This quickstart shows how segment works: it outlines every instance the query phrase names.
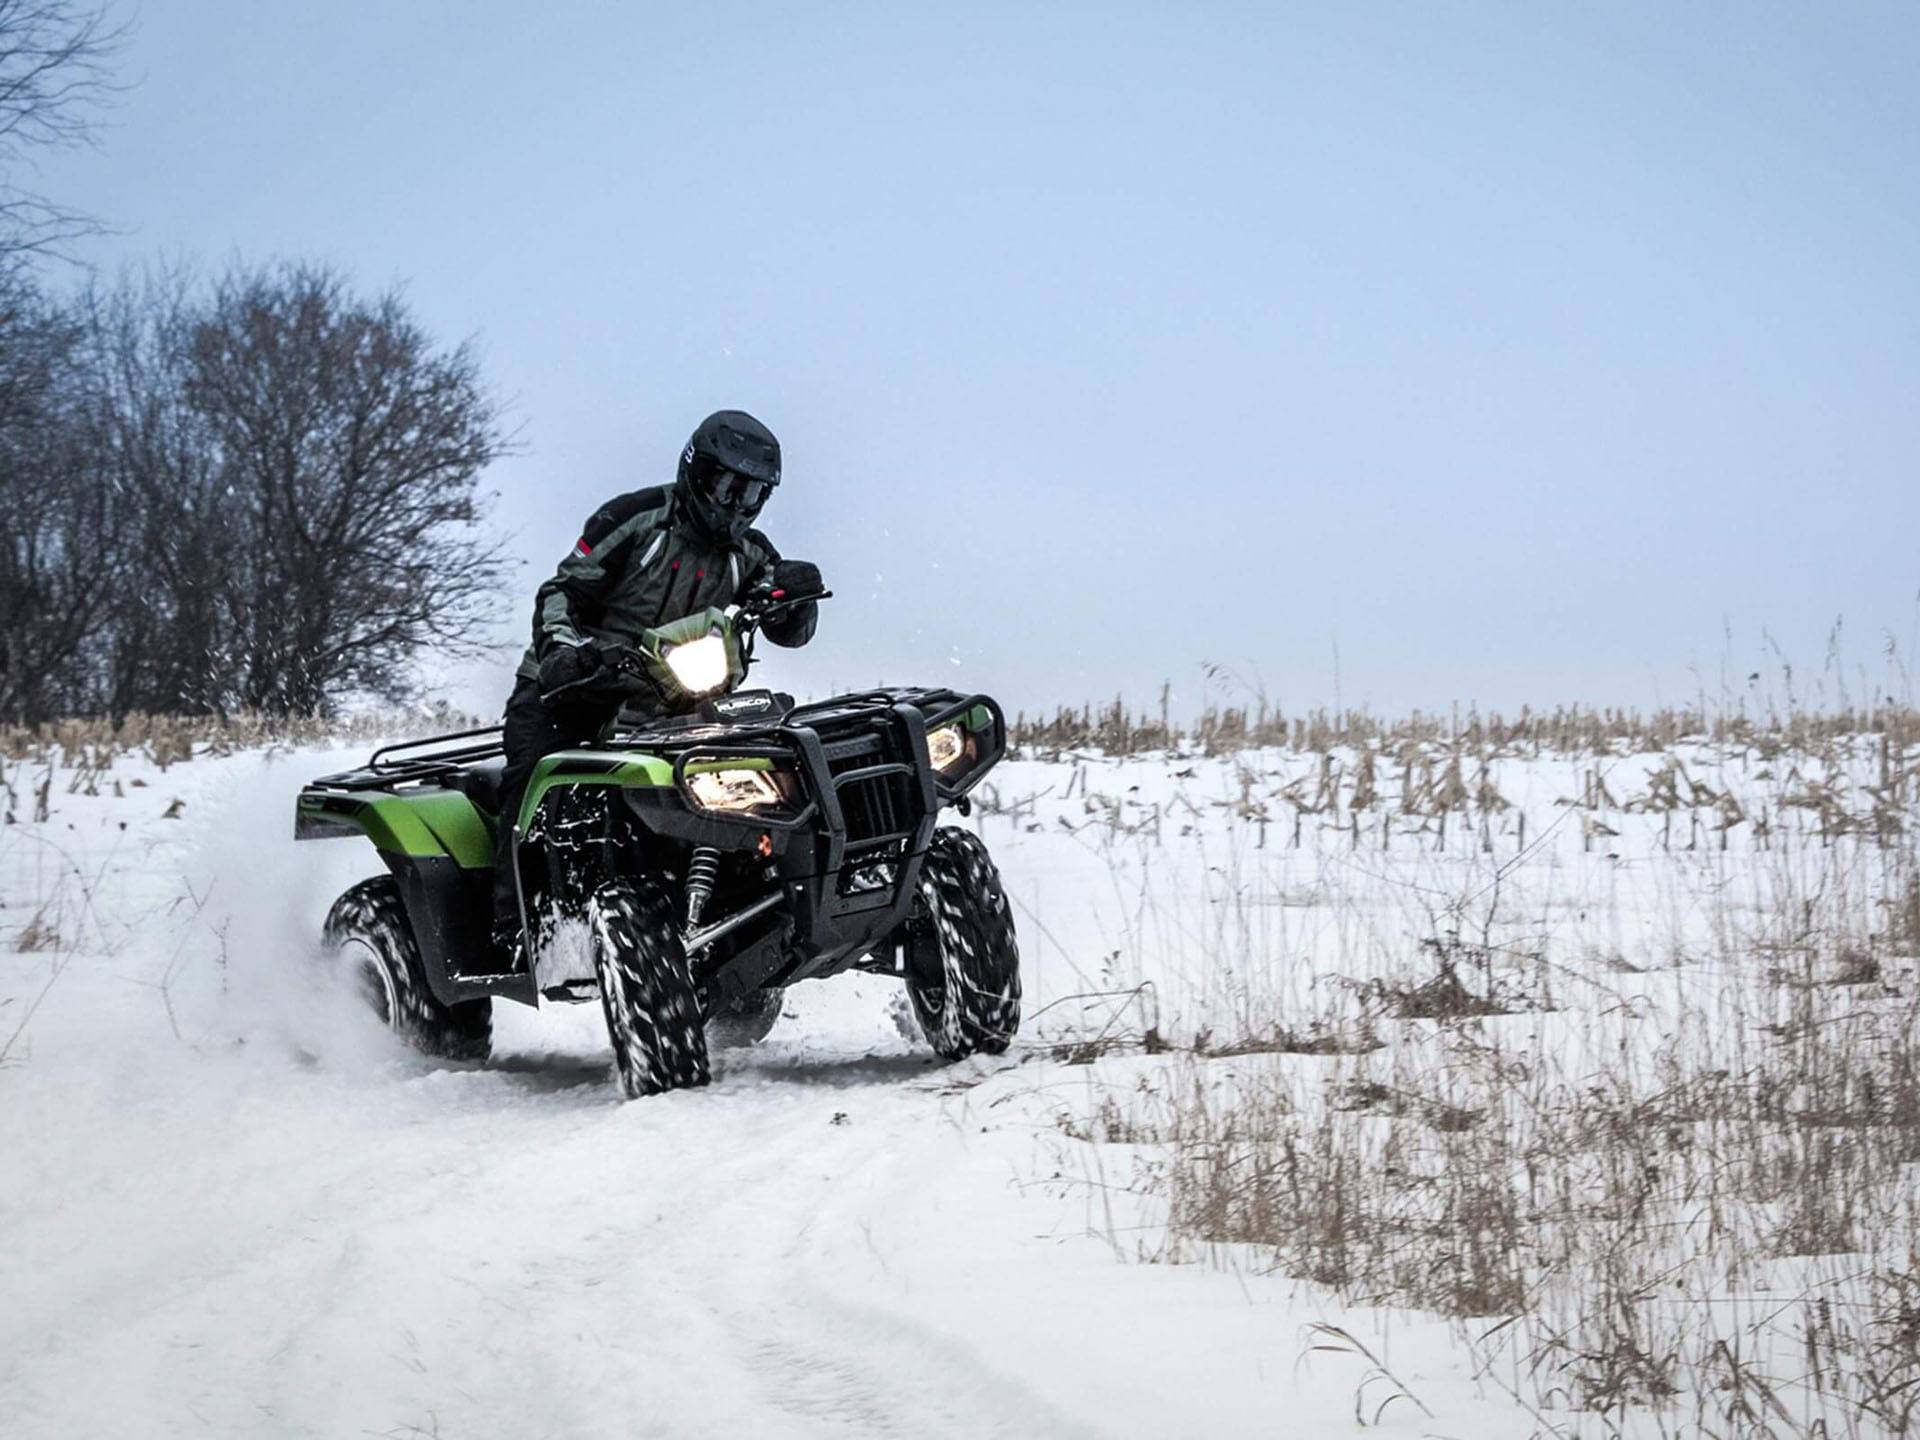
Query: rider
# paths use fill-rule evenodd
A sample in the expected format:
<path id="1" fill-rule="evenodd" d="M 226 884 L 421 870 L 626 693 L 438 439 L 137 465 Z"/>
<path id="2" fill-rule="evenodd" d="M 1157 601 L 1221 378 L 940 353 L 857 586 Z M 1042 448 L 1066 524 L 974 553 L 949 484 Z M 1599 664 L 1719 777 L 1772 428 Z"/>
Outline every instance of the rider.
<path id="1" fill-rule="evenodd" d="M 532 644 L 522 661 L 504 714 L 505 771 L 499 791 L 502 831 L 513 823 L 536 763 L 546 755 L 592 738 L 618 709 L 624 696 L 616 686 L 598 687 L 590 683 L 606 662 L 600 646 L 633 643 L 645 631 L 707 608 L 725 606 L 759 588 L 775 586 L 804 594 L 821 589 L 816 566 L 784 560 L 752 522 L 780 480 L 780 444 L 765 426 L 742 411 L 718 411 L 699 424 L 681 455 L 674 486 L 641 489 L 610 501 L 591 517 L 572 552 L 536 594 Z M 493 894 L 493 936 L 500 960 L 509 960 L 518 942 L 520 923 L 511 845 L 496 849 Z M 798 647 L 813 637 L 818 606 L 808 601 L 765 621 L 760 632 L 776 645 Z M 564 685 L 572 688 L 550 701 L 542 699 Z"/>

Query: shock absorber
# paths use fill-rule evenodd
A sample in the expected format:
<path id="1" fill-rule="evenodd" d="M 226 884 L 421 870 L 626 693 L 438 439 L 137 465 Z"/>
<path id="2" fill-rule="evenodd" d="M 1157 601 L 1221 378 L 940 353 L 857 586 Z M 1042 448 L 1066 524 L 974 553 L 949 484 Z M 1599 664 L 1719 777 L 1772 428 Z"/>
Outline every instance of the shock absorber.
<path id="1" fill-rule="evenodd" d="M 721 860 L 720 850 L 710 846 L 695 846 L 692 851 L 688 864 L 686 886 L 686 925 L 690 931 L 697 926 L 717 879 Z"/>

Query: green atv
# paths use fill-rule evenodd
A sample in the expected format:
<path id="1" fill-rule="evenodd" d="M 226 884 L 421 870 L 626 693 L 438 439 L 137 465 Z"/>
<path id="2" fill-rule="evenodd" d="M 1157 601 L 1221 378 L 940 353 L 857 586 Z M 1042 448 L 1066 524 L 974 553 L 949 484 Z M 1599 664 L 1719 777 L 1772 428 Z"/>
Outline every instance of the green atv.
<path id="1" fill-rule="evenodd" d="M 1021 992 L 1013 918 L 994 863 L 973 832 L 937 824 L 943 806 L 968 814 L 968 794 L 1005 751 L 1005 716 L 990 697 L 931 688 L 880 689 L 798 707 L 786 695 L 742 690 L 759 624 L 802 600 L 773 593 L 727 610 L 707 609 L 605 653 L 629 699 L 595 741 L 541 760 L 516 815 L 498 814 L 505 759 L 496 727 L 379 749 L 364 767 L 314 781 L 299 795 L 295 837 L 365 836 L 391 873 L 356 885 L 333 904 L 323 938 L 386 1024 L 428 1055 L 477 1061 L 490 1053 L 492 1001 L 602 1001 L 623 1092 L 630 1098 L 708 1082 L 710 1045 L 753 1044 L 774 1026 L 787 985 L 857 969 L 900 977 L 924 1037 L 942 1059 L 1004 1052 L 1019 1026 Z M 498 970 L 490 935 L 491 865 L 497 845 L 512 846 L 524 943 L 510 969 Z"/>

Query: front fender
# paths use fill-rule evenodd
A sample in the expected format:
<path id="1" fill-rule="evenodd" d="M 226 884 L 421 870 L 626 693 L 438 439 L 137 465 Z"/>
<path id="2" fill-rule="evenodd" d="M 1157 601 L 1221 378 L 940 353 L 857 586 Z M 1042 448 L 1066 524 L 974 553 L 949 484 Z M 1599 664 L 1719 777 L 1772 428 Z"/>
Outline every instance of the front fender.
<path id="1" fill-rule="evenodd" d="M 672 788 L 674 784 L 673 763 L 657 756 L 641 754 L 611 755 L 604 751 L 565 750 L 549 755 L 537 763 L 515 820 L 515 829 L 524 836 L 548 793 L 557 788 L 575 786 L 609 786 L 625 788 Z"/>

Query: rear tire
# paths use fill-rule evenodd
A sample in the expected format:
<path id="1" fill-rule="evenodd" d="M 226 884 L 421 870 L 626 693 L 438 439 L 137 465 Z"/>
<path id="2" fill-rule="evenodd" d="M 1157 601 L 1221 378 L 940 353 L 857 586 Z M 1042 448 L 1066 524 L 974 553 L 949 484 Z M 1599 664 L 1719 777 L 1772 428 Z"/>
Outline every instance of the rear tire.
<path id="1" fill-rule="evenodd" d="M 706 1024 L 706 1035 L 709 1049 L 730 1049 L 750 1047 L 765 1039 L 780 1018 L 784 1001 L 784 988 L 751 992 L 739 998 L 732 1004 L 709 1015 Z"/>
<path id="2" fill-rule="evenodd" d="M 984 844 L 973 833 L 949 826 L 936 830 L 921 869 L 918 900 L 908 927 L 906 992 L 926 1041 L 943 1060 L 955 1061 L 974 1053 L 1004 1053 L 1019 1027 L 1021 994 L 1018 950 L 1012 915 L 996 866 Z"/>
<path id="3" fill-rule="evenodd" d="M 619 880 L 607 883 L 593 895 L 588 912 L 594 962 L 622 1091 L 630 1099 L 674 1089 L 707 1085 L 710 1075 L 706 1038 L 698 996 L 690 973 L 670 892 L 656 882 Z"/>
<path id="4" fill-rule="evenodd" d="M 340 896 L 328 914 L 323 933 L 323 946 L 339 965 L 350 968 L 362 996 L 379 1019 L 417 1051 L 436 1058 L 483 1062 L 491 1051 L 491 1000 L 482 998 L 449 1006 L 439 1003 L 428 986 L 418 948 L 397 881 L 390 875 L 363 881 Z"/>

